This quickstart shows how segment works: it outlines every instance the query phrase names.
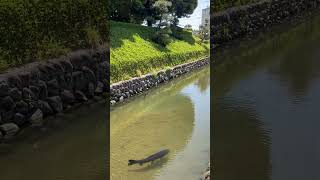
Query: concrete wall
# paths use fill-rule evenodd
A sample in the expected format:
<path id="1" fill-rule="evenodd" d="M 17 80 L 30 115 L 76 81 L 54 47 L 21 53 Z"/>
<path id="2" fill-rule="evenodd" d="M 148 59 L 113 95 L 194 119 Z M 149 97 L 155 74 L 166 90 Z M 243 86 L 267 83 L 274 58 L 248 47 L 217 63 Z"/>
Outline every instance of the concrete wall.
<path id="1" fill-rule="evenodd" d="M 109 90 L 109 53 L 104 51 L 92 50 L 80 50 L 71 53 L 66 56 L 42 62 L 37 62 L 28 64 L 22 67 L 11 69 L 4 73 L 0 74 L 0 139 L 13 136 L 20 128 L 31 124 L 36 125 L 42 125 L 44 117 L 60 113 L 78 103 L 84 102 L 91 98 L 101 96 Z"/>

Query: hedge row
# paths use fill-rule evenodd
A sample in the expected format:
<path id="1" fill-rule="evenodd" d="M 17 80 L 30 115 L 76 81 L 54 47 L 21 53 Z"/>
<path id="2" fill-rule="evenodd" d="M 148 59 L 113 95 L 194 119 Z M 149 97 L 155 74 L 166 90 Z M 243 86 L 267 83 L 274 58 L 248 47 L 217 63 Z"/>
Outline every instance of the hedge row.
<path id="1" fill-rule="evenodd" d="M 0 68 L 5 68 L 18 65 L 59 55 L 75 49 L 87 48 L 94 45 L 98 39 L 101 42 L 107 41 L 108 33 L 107 10 L 107 1 L 103 0 L 1 0 L 0 5 Z"/>

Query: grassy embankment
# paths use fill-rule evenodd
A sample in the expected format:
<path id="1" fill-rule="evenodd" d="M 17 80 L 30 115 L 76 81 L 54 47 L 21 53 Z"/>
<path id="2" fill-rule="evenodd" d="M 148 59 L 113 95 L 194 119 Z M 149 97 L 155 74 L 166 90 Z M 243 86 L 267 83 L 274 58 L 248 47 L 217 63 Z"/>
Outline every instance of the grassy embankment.
<path id="1" fill-rule="evenodd" d="M 202 58 L 209 54 L 209 43 L 203 43 L 200 45 L 200 40 L 197 38 L 192 36 L 191 32 L 184 31 L 182 34 L 182 40 L 172 38 L 170 43 L 165 47 L 157 44 L 151 41 L 152 35 L 156 32 L 156 28 L 146 27 L 140 25 L 116 22 L 111 22 L 110 42 L 111 47 L 110 52 L 110 63 L 111 83 L 112 83 L 149 73 L 153 73 L 158 70 L 167 68 Z"/>
<path id="2" fill-rule="evenodd" d="M 107 3 L 103 1 L 93 0 L 58 0 L 54 1 L 40 0 L 35 1 L 27 0 L 1 0 L 0 5 L 0 71 L 11 67 L 39 60 L 44 60 L 50 58 L 57 57 L 76 49 L 93 48 L 100 43 L 107 41 L 108 35 Z"/>

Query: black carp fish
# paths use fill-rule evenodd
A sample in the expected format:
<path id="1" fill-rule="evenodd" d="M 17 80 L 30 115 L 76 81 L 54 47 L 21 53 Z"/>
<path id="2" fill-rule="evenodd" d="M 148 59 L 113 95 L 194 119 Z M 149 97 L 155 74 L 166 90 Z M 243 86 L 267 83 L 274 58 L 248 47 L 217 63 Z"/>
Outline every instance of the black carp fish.
<path id="1" fill-rule="evenodd" d="M 134 164 L 138 164 L 143 165 L 144 163 L 151 162 L 151 163 L 156 160 L 159 159 L 160 159 L 169 153 L 169 150 L 167 149 L 163 150 L 162 150 L 152 155 L 151 155 L 144 159 L 138 160 L 129 160 L 128 163 L 129 166 Z"/>

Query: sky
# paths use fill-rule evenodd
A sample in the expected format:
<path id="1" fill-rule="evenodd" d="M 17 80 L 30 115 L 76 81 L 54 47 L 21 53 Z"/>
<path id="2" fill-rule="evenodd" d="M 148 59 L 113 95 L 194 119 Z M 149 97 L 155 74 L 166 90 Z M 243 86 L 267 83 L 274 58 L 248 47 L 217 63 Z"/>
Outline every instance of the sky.
<path id="1" fill-rule="evenodd" d="M 199 29 L 199 25 L 201 24 L 202 10 L 210 6 L 210 1 L 208 0 L 198 0 L 198 5 L 196 9 L 195 9 L 193 14 L 188 18 L 181 18 L 179 21 L 179 25 L 183 27 L 188 24 L 192 25 L 193 29 Z"/>

